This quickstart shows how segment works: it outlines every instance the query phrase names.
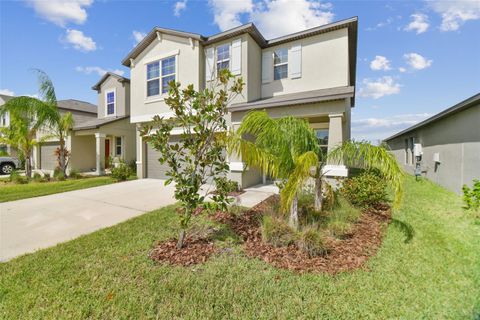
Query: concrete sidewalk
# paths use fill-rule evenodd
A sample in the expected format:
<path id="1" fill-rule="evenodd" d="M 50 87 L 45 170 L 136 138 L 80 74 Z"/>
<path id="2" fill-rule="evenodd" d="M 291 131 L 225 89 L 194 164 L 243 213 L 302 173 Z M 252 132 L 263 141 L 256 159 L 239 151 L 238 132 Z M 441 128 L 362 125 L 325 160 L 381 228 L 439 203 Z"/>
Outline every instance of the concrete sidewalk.
<path id="1" fill-rule="evenodd" d="M 174 186 L 163 186 L 164 180 L 142 179 L 103 186 L 4 203 L 0 203 L 0 261 L 5 261 L 14 257 L 63 242 L 105 227 L 111 226 L 144 213 L 176 202 L 173 196 Z"/>

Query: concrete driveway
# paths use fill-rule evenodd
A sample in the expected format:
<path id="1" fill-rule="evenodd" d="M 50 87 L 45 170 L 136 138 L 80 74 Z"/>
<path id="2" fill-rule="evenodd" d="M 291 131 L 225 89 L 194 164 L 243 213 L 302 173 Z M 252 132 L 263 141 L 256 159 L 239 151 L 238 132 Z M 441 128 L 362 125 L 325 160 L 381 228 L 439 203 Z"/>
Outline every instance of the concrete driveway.
<path id="1" fill-rule="evenodd" d="M 174 186 L 163 186 L 163 180 L 147 179 L 131 181 L 40 197 L 4 203 L 0 203 L 0 261 L 5 261 L 14 257 L 63 242 L 105 227 L 111 226 L 160 207 L 175 203 L 173 196 Z"/>

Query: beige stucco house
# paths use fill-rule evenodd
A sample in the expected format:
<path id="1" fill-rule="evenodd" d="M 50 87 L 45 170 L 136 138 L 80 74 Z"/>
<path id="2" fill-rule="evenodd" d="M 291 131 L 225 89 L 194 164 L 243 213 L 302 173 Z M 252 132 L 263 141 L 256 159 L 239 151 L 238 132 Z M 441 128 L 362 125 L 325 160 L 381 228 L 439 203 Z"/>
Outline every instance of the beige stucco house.
<path id="1" fill-rule="evenodd" d="M 4 144 L 0 144 L 0 151 L 1 153 L 5 152 L 9 154 L 10 155 L 15 156 L 16 152 L 15 151 L 11 146 Z M 0 127 L 7 127 L 10 125 L 10 121 L 8 113 L 6 113 L 0 116 Z M 9 100 L 14 97 L 12 96 L 0 94 L 0 108 Z"/>
<path id="2" fill-rule="evenodd" d="M 227 68 L 236 76 L 242 77 L 246 84 L 242 95 L 237 97 L 229 106 L 228 124 L 234 128 L 238 127 L 247 112 L 254 109 L 265 110 L 274 118 L 289 115 L 308 119 L 325 148 L 330 149 L 350 137 L 350 111 L 355 102 L 355 82 L 357 39 L 357 17 L 269 40 L 265 39 L 252 22 L 208 37 L 198 34 L 155 27 L 121 62 L 131 70 L 130 122 L 136 125 L 136 147 L 137 173 L 139 178 L 164 178 L 167 168 L 158 162 L 158 152 L 144 142 L 139 133 L 139 129 L 156 115 L 167 117 L 173 116 L 164 100 L 168 91 L 167 84 L 173 79 L 184 85 L 193 84 L 196 89 L 202 89 L 208 86 L 215 77 L 219 69 Z M 231 179 L 238 181 L 244 187 L 264 182 L 264 176 L 256 170 L 246 167 L 241 159 L 230 158 Z M 347 169 L 343 166 L 326 166 L 327 176 L 347 176 Z"/>
<path id="3" fill-rule="evenodd" d="M 385 140 L 395 156 L 407 173 L 414 174 L 418 161 L 419 167 L 419 174 L 455 192 L 460 192 L 464 184 L 471 186 L 473 179 L 480 179 L 480 93 L 471 97 L 421 122 L 390 137 Z"/>

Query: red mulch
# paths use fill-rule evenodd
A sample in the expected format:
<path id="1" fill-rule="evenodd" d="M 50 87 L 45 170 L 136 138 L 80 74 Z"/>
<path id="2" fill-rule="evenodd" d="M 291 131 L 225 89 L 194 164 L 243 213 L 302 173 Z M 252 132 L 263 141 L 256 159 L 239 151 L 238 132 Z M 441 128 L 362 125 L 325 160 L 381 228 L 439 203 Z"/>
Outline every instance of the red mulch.
<path id="1" fill-rule="evenodd" d="M 170 240 L 161 243 L 151 251 L 150 256 L 153 260 L 163 263 L 166 263 L 174 265 L 187 266 L 206 262 L 207 259 L 217 251 L 212 242 L 205 239 L 197 239 L 193 240 L 190 238 L 185 239 L 183 249 L 176 249 L 177 240 Z"/>
<path id="2" fill-rule="evenodd" d="M 238 215 L 234 215 L 224 212 L 218 212 L 209 217 L 213 220 L 227 225 L 244 240 L 244 250 L 247 256 L 259 258 L 276 267 L 290 270 L 301 273 L 308 272 L 323 272 L 334 274 L 364 267 L 365 262 L 376 253 L 382 242 L 384 231 L 390 220 L 390 208 L 386 205 L 380 205 L 364 212 L 346 239 L 337 239 L 331 238 L 327 240 L 328 254 L 318 257 L 310 257 L 293 245 L 286 247 L 274 247 L 263 242 L 259 226 L 262 215 L 266 208 L 278 201 L 278 196 L 272 196 L 245 213 Z M 171 240 L 161 243 L 151 251 L 150 257 L 154 260 L 176 265 L 188 266 L 204 262 L 212 255 L 218 252 L 212 242 L 203 238 L 196 239 L 186 238 L 184 248 L 176 250 L 176 240 Z"/>
<path id="3" fill-rule="evenodd" d="M 263 242 L 259 228 L 261 215 L 266 206 L 277 200 L 274 195 L 243 215 L 239 216 L 233 216 L 223 213 L 217 213 L 213 218 L 219 222 L 228 224 L 238 234 L 245 240 L 244 249 L 247 256 L 259 258 L 277 267 L 291 270 L 302 273 L 307 272 L 326 272 L 332 274 L 355 269 L 362 267 L 369 257 L 374 255 L 381 244 L 384 230 L 390 219 L 390 210 L 388 206 L 379 206 L 363 213 L 359 220 L 354 226 L 349 238 L 341 240 L 331 238 L 327 244 L 329 251 L 325 256 L 311 257 L 293 245 L 286 247 L 274 247 Z"/>

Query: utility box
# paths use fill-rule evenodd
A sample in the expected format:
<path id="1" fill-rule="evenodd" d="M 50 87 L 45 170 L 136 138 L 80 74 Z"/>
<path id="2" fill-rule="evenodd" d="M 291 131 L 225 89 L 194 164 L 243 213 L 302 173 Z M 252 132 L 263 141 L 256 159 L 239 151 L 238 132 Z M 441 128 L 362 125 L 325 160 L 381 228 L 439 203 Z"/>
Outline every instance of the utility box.
<path id="1" fill-rule="evenodd" d="M 414 145 L 414 156 L 417 157 L 421 157 L 423 155 L 422 146 L 421 144 L 417 143 L 415 144 Z"/>
<path id="2" fill-rule="evenodd" d="M 438 152 L 436 153 L 434 153 L 433 156 L 433 161 L 436 163 L 440 163 L 440 157 Z"/>

